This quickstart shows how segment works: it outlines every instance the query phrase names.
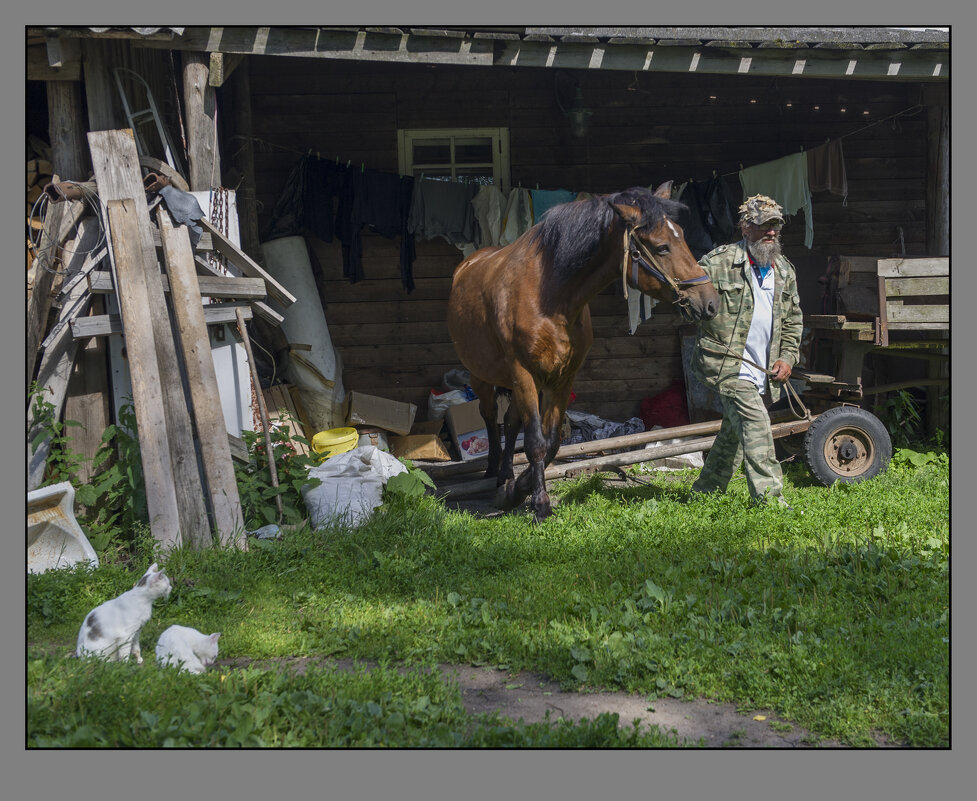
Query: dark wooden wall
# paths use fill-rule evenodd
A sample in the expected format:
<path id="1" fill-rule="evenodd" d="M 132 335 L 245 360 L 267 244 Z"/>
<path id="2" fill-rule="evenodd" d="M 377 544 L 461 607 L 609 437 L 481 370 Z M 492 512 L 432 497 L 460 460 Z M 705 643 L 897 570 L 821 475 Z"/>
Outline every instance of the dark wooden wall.
<path id="1" fill-rule="evenodd" d="M 820 312 L 821 285 L 817 282 L 831 253 L 886 256 L 900 253 L 900 235 L 908 255 L 925 255 L 927 122 L 925 108 L 858 132 L 861 128 L 919 103 L 920 85 L 879 82 L 579 71 L 559 77 L 564 104 L 572 94 L 572 79 L 578 79 L 586 104 L 595 110 L 587 138 L 575 139 L 557 104 L 552 70 L 386 64 L 252 56 L 250 66 L 255 152 L 255 180 L 262 227 L 294 163 L 306 152 L 383 171 L 397 172 L 397 128 L 508 127 L 512 186 L 603 192 L 666 181 L 707 180 L 714 172 L 729 173 L 843 136 L 849 187 L 848 202 L 826 192 L 814 194 L 814 248 L 803 247 L 804 221 L 801 213 L 783 230 L 784 250 L 797 267 L 803 306 L 808 313 Z M 419 404 L 423 417 L 430 389 L 439 386 L 443 372 L 459 366 L 444 321 L 451 274 L 461 253 L 441 239 L 418 243 L 414 273 L 417 289 L 408 295 L 400 285 L 397 240 L 364 236 L 364 280 L 352 286 L 343 280 L 338 243 L 312 242 L 324 272 L 323 292 L 330 334 L 343 359 L 345 388 Z M 682 373 L 676 315 L 659 305 L 655 318 L 628 336 L 625 302 L 613 286 L 592 305 L 597 341 L 575 384 L 576 408 L 619 421 L 638 414 L 642 397 L 658 393 Z"/>

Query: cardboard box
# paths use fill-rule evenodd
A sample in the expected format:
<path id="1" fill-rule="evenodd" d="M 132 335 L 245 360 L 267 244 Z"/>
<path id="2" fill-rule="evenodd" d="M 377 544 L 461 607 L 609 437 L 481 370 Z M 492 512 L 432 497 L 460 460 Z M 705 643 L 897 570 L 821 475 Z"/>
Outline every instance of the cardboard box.
<path id="1" fill-rule="evenodd" d="M 458 448 L 463 460 L 473 459 L 488 453 L 488 436 L 484 421 L 479 411 L 479 402 L 476 400 L 465 403 L 451 406 L 446 415 L 446 420 L 452 440 Z M 521 432 L 516 441 L 516 447 L 521 446 L 524 437 Z M 498 412 L 497 421 L 501 423 L 503 414 Z M 504 436 L 501 441 L 504 446 Z"/>
<path id="2" fill-rule="evenodd" d="M 375 427 L 387 430 L 399 435 L 406 435 L 410 432 L 417 410 L 416 404 L 399 402 L 350 390 L 344 402 L 344 416 L 347 425 Z"/>
<path id="3" fill-rule="evenodd" d="M 389 440 L 391 452 L 394 456 L 413 460 L 432 461 L 451 461 L 451 457 L 437 434 L 412 434 L 405 436 L 391 436 Z"/>

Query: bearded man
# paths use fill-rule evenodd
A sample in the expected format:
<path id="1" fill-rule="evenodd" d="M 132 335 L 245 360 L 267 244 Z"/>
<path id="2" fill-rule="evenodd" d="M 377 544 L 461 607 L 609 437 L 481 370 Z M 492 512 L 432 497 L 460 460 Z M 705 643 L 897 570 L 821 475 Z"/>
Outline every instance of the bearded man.
<path id="1" fill-rule="evenodd" d="M 721 246 L 704 255 L 699 262 L 720 295 L 719 312 L 712 320 L 700 320 L 692 364 L 695 374 L 706 385 L 719 393 L 723 409 L 723 423 L 699 476 L 692 488 L 694 492 L 723 491 L 742 462 L 750 494 L 754 501 L 793 511 L 782 496 L 782 471 L 776 457 L 767 406 L 779 399 L 782 383 L 788 380 L 798 359 L 803 326 L 794 266 L 782 255 L 779 232 L 784 224 L 782 207 L 767 195 L 754 195 L 739 206 L 742 241 Z"/>

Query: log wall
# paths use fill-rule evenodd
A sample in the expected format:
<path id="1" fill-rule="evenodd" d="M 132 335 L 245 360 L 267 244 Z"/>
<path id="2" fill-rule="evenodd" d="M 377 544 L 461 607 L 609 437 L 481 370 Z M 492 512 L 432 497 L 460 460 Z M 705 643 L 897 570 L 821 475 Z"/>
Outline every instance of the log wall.
<path id="1" fill-rule="evenodd" d="M 397 128 L 508 127 L 512 186 L 604 192 L 665 181 L 703 180 L 780 157 L 843 136 L 849 188 L 847 203 L 826 191 L 814 194 L 814 248 L 803 248 L 804 219 L 801 213 L 783 230 L 784 251 L 797 267 L 803 307 L 811 314 L 820 311 L 822 286 L 817 282 L 831 253 L 854 255 L 926 255 L 927 114 L 924 109 L 857 131 L 919 103 L 920 85 L 884 82 L 585 71 L 572 71 L 593 114 L 588 137 L 576 140 L 557 104 L 553 70 L 362 63 L 251 56 L 250 73 L 256 192 L 262 228 L 293 165 L 306 151 L 379 170 L 397 172 Z M 345 388 L 418 404 L 423 417 L 430 388 L 439 386 L 442 373 L 459 365 L 447 333 L 445 313 L 451 273 L 461 259 L 460 251 L 439 239 L 418 243 L 414 270 L 417 289 L 408 295 L 400 285 L 398 241 L 364 234 L 364 280 L 352 286 L 343 279 L 338 243 L 311 242 L 324 271 L 322 290 L 331 337 L 343 359 Z M 575 384 L 576 408 L 621 421 L 639 413 L 641 398 L 659 392 L 682 373 L 676 316 L 661 306 L 634 336 L 628 336 L 625 301 L 612 286 L 592 306 L 597 341 Z M 572 85 L 565 73 L 559 80 L 565 104 Z"/>

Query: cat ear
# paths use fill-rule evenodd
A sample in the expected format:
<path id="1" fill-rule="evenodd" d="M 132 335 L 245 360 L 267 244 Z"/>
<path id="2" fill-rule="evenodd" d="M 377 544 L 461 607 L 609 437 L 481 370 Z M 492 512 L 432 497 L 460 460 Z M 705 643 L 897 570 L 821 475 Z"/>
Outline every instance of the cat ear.
<path id="1" fill-rule="evenodd" d="M 213 642 L 216 643 L 221 635 L 220 631 L 209 635 L 209 639 Z"/>
<path id="2" fill-rule="evenodd" d="M 151 573 L 155 573 L 159 572 L 157 563 L 154 562 L 147 570 L 147 574 Z"/>

